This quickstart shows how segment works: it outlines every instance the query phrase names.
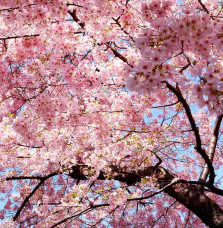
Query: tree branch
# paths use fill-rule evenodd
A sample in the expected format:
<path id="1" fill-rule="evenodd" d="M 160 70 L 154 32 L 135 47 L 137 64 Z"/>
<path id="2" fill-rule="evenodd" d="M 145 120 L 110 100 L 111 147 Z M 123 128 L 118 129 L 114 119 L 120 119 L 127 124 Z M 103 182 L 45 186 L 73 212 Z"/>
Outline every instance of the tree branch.
<path id="1" fill-rule="evenodd" d="M 72 219 L 79 216 L 87 213 L 98 207 L 102 207 L 109 206 L 109 204 L 101 204 L 97 205 L 93 205 L 90 207 L 84 210 L 79 213 L 68 217 L 58 222 L 49 228 L 53 228 L 63 223 L 64 223 L 70 219 Z"/>
<path id="2" fill-rule="evenodd" d="M 45 180 L 49 178 L 58 174 L 58 172 L 54 172 L 46 176 L 42 176 L 38 175 L 34 176 L 36 175 L 32 176 L 15 176 L 7 177 L 6 179 L 7 181 L 12 180 L 20 180 L 25 179 L 23 180 L 28 179 L 32 179 Z"/>
<path id="3" fill-rule="evenodd" d="M 198 0 L 199 3 L 203 9 L 208 15 L 209 13 L 209 12 L 205 5 L 200 1 L 202 0 Z"/>
<path id="4" fill-rule="evenodd" d="M 112 18 L 119 27 L 125 34 L 129 36 L 130 39 L 134 42 L 135 42 L 134 38 L 124 29 L 122 27 L 120 23 L 119 22 L 120 16 L 116 19 L 112 17 Z"/>
<path id="5" fill-rule="evenodd" d="M 151 108 L 161 108 L 173 106 L 179 103 L 179 101 L 177 101 L 171 104 L 164 105 L 160 106 L 154 106 Z"/>
<path id="6" fill-rule="evenodd" d="M 85 23 L 83 22 L 77 17 L 76 10 L 71 11 L 69 10 L 68 12 L 76 23 L 78 23 L 82 29 L 85 29 Z"/>
<path id="7" fill-rule="evenodd" d="M 13 39 L 22 38 L 35 37 L 39 36 L 39 34 L 36 34 L 32 35 L 27 35 L 19 36 L 5 37 L 0 37 L 0 40 L 4 40 Z"/>
<path id="8" fill-rule="evenodd" d="M 213 130 L 213 133 L 212 133 L 210 142 L 208 151 L 208 155 L 211 162 L 213 162 L 215 151 L 219 134 L 219 131 L 221 123 L 223 116 L 223 115 L 218 115 L 220 116 L 217 116 Z M 205 182 L 208 176 L 209 172 L 208 166 L 206 165 L 205 165 L 200 176 L 199 181 L 201 181 Z"/>
<path id="9" fill-rule="evenodd" d="M 19 216 L 21 212 L 25 206 L 26 204 L 29 200 L 39 188 L 45 181 L 46 180 L 58 174 L 58 172 L 53 172 L 55 173 L 52 173 L 46 176 L 42 177 L 38 176 L 33 177 L 29 176 L 31 177 L 12 177 L 6 178 L 6 180 L 10 180 L 23 179 L 39 179 L 40 181 L 35 187 L 32 191 L 25 199 L 21 205 L 13 218 L 13 221 L 15 221 Z"/>
<path id="10" fill-rule="evenodd" d="M 85 209 L 85 210 L 80 212 L 80 213 L 70 216 L 58 222 L 49 228 L 53 228 L 63 223 L 64 223 L 70 219 L 74 218 L 87 213 L 93 210 L 94 209 L 90 207 L 90 208 Z"/>
<path id="11" fill-rule="evenodd" d="M 122 55 L 115 49 L 110 46 L 109 42 L 108 41 L 105 45 L 113 52 L 114 56 L 118 58 L 129 65 L 130 66 L 132 67 L 128 62 L 127 58 Z M 78 23 L 81 27 L 81 28 L 85 30 L 85 23 L 81 21 L 78 17 L 76 13 L 76 10 L 71 11 L 69 10 L 68 12 L 76 23 Z M 114 20 L 116 21 L 115 18 Z"/>
<path id="12" fill-rule="evenodd" d="M 13 177 L 8 177 L 6 178 L 7 182 L 9 180 L 19 180 L 32 179 L 36 179 L 40 180 L 43 178 L 40 176 L 11 176 Z"/>
<path id="13" fill-rule="evenodd" d="M 187 102 L 184 98 L 178 86 L 178 84 L 176 88 L 174 87 L 166 81 L 163 81 L 169 89 L 171 91 L 176 95 L 179 101 L 183 106 L 190 124 L 195 136 L 196 143 L 195 148 L 197 151 L 202 157 L 206 163 L 208 167 L 210 173 L 209 182 L 212 186 L 213 185 L 215 176 L 216 176 L 214 170 L 212 163 L 205 151 L 202 147 L 201 140 L 198 127 L 197 126 L 193 117 L 189 106 Z"/>
<path id="14" fill-rule="evenodd" d="M 128 62 L 127 58 L 120 54 L 117 50 L 113 48 L 107 43 L 106 42 L 106 46 L 112 51 L 115 56 L 116 57 L 122 60 L 123 62 L 128 63 Z"/>
<path id="15" fill-rule="evenodd" d="M 180 180 L 176 180 L 174 181 L 175 180 L 171 181 L 172 182 L 166 185 L 158 191 L 154 192 L 147 196 L 136 198 L 132 198 L 126 200 L 128 201 L 143 200 L 150 198 L 161 193 L 167 189 L 169 187 L 181 182 Z"/>

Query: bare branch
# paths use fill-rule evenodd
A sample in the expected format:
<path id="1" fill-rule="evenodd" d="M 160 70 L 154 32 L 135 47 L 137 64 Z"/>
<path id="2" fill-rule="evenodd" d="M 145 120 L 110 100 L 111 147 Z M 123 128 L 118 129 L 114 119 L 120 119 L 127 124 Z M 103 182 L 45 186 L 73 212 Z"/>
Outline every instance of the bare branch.
<path id="1" fill-rule="evenodd" d="M 80 8 L 84 6 L 78 4 L 72 3 L 67 3 L 67 6 L 73 6 L 80 7 Z"/>
<path id="2" fill-rule="evenodd" d="M 93 205 L 90 207 L 84 210 L 77 214 L 75 214 L 66 218 L 62 220 L 50 227 L 51 228 L 53 228 L 63 223 L 64 223 L 70 219 L 72 219 L 79 216 L 87 213 L 98 207 L 102 207 L 109 206 L 109 204 L 100 204 L 98 205 Z"/>
<path id="3" fill-rule="evenodd" d="M 29 200 L 39 188 L 44 182 L 46 180 L 58 174 L 58 172 L 53 172 L 55 173 L 52 173 L 46 176 L 42 177 L 38 176 L 32 177 L 10 177 L 5 179 L 7 180 L 24 179 L 39 179 L 40 181 L 35 187 L 32 191 L 25 199 L 19 208 L 17 212 L 13 218 L 13 221 L 15 221 L 19 216 L 21 212 L 25 206 L 26 204 Z"/>
<path id="4" fill-rule="evenodd" d="M 119 22 L 120 16 L 116 19 L 112 17 L 112 18 L 115 22 L 125 34 L 129 36 L 130 39 L 134 42 L 135 42 L 133 37 L 124 29 L 122 27 L 120 23 Z"/>
<path id="5" fill-rule="evenodd" d="M 36 34 L 32 35 L 27 35 L 19 36 L 5 37 L 0 37 L 0 40 L 4 40 L 13 39 L 22 38 L 35 37 L 39 36 L 41 34 Z"/>
<path id="6" fill-rule="evenodd" d="M 199 3 L 203 9 L 208 15 L 209 13 L 209 12 L 205 5 L 203 4 L 201 0 L 198 0 Z"/>
<path id="7" fill-rule="evenodd" d="M 25 179 L 23 180 L 28 179 L 32 179 L 45 180 L 49 178 L 58 174 L 58 172 L 54 172 L 50 174 L 45 176 L 36 175 L 32 176 L 15 176 L 7 177 L 6 179 L 7 181 L 12 180 L 20 180 Z"/>
<path id="8" fill-rule="evenodd" d="M 129 201 L 142 200 L 150 198 L 161 193 L 169 187 L 181 182 L 180 180 L 176 180 L 174 181 L 175 180 L 171 181 L 172 182 L 166 185 L 158 191 L 154 192 L 147 196 L 143 197 L 135 198 L 131 198 L 126 201 Z"/>
<path id="9" fill-rule="evenodd" d="M 213 130 L 213 132 L 211 136 L 210 145 L 209 143 L 208 155 L 211 162 L 213 162 L 215 151 L 219 134 L 219 131 L 221 123 L 223 116 L 223 115 L 219 115 L 216 120 Z M 199 179 L 199 181 L 203 181 L 205 182 L 208 176 L 209 172 L 208 166 L 206 164 L 204 168 L 205 169 L 203 169 Z"/>
<path id="10" fill-rule="evenodd" d="M 212 163 L 205 151 L 202 147 L 200 135 L 199 130 L 192 115 L 190 108 L 187 102 L 183 96 L 178 86 L 178 84 L 176 88 L 174 87 L 166 81 L 163 81 L 169 89 L 171 91 L 176 95 L 179 101 L 183 106 L 190 124 L 195 136 L 196 143 L 195 148 L 197 151 L 202 157 L 206 163 L 210 172 L 209 183 L 213 185 L 215 176 L 216 176 L 214 170 Z"/>
<path id="11" fill-rule="evenodd" d="M 21 8 L 20 6 L 16 6 L 18 7 L 13 7 L 0 9 L 0 13 L 2 11 L 8 11 L 8 12 Z M 25 6 L 22 7 L 29 7 L 34 5 L 36 5 L 32 3 L 30 4 L 29 4 Z"/>
<path id="12" fill-rule="evenodd" d="M 161 108 L 173 106 L 179 103 L 179 101 L 178 101 L 174 102 L 174 103 L 161 106 L 153 106 L 153 108 Z"/>
<path id="13" fill-rule="evenodd" d="M 10 177 L 7 177 L 6 179 L 7 181 L 12 180 L 19 180 L 34 179 L 40 180 L 43 178 L 40 176 L 14 176 Z"/>
<path id="14" fill-rule="evenodd" d="M 26 204 L 29 200 L 39 188 L 42 184 L 44 182 L 41 180 L 32 191 L 25 199 L 21 205 L 13 218 L 13 221 L 15 221 L 19 216 L 22 210 L 25 206 Z"/>
<path id="15" fill-rule="evenodd" d="M 76 23 L 78 23 L 82 29 L 85 29 L 85 23 L 83 22 L 77 17 L 76 10 L 71 11 L 69 10 L 68 12 Z"/>
<path id="16" fill-rule="evenodd" d="M 117 50 L 113 48 L 107 43 L 106 42 L 106 46 L 112 51 L 115 56 L 116 57 L 122 60 L 123 62 L 128 63 L 128 62 L 127 58 L 120 54 Z"/>

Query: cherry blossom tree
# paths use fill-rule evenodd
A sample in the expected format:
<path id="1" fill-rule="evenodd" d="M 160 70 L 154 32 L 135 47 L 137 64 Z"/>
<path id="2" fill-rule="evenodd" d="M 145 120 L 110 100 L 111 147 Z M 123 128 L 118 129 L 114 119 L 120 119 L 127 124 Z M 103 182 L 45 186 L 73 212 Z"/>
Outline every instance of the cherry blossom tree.
<path id="1" fill-rule="evenodd" d="M 223 227 L 223 191 L 221 182 L 223 161 L 223 132 L 221 125 L 223 114 L 223 58 L 223 5 L 221 1 L 213 0 L 66 0 L 0 0 L 0 7 L 0 102 L 0 168 L 2 208 L 0 214 L 2 221 L 1 227 L 208 227 Z"/>

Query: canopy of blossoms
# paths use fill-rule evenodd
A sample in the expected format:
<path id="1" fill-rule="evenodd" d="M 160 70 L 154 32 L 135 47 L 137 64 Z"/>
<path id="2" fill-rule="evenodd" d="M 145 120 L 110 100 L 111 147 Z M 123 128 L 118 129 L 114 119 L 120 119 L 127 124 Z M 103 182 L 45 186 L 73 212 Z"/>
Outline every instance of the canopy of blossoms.
<path id="1" fill-rule="evenodd" d="M 223 151 L 221 122 L 223 115 L 223 6 L 221 1 L 194 0 L 28 0 L 0 0 L 0 7 L 0 190 L 3 204 L 0 214 L 2 226 L 9 227 L 189 227 L 222 227 L 223 222 L 221 173 L 223 162 Z"/>

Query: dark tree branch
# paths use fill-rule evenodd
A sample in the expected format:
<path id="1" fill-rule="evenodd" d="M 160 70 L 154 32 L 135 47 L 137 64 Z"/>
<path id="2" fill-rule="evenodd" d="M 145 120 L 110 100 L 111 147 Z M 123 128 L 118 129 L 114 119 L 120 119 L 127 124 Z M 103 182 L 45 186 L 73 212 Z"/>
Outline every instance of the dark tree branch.
<path id="1" fill-rule="evenodd" d="M 168 210 L 178 201 L 175 200 L 174 202 L 167 207 L 165 212 L 160 215 L 153 223 L 151 226 L 151 227 L 155 227 L 155 225 L 166 213 L 167 215 Z"/>
<path id="2" fill-rule="evenodd" d="M 134 38 L 124 29 L 122 27 L 120 23 L 119 22 L 120 16 L 116 19 L 112 17 L 112 18 L 119 27 L 125 34 L 129 36 L 130 39 L 134 42 L 135 42 Z"/>
<path id="3" fill-rule="evenodd" d="M 189 57 L 185 56 L 187 60 L 188 63 L 184 66 L 183 65 L 182 69 L 178 72 L 183 73 L 184 69 L 185 71 L 190 65 L 191 67 L 191 63 Z"/>
<path id="4" fill-rule="evenodd" d="M 84 6 L 78 4 L 72 3 L 67 3 L 67 6 L 73 6 L 80 7 L 80 8 Z"/>
<path id="5" fill-rule="evenodd" d="M 42 177 L 40 176 L 30 176 L 26 177 L 24 176 L 18 177 L 20 176 L 16 177 L 10 177 L 5 179 L 8 180 L 13 180 L 30 179 L 39 179 L 40 181 L 35 187 L 32 191 L 24 200 L 18 210 L 13 218 L 13 221 L 15 221 L 19 216 L 21 212 L 25 206 L 26 204 L 29 200 L 39 188 L 46 180 L 58 174 L 58 172 L 53 172 L 55 173 L 52 173 L 48 175 Z"/>
<path id="6" fill-rule="evenodd" d="M 182 69 L 178 72 L 183 73 L 184 69 L 185 71 L 190 65 L 191 67 L 191 62 L 188 56 L 185 54 L 184 49 L 184 41 L 181 41 L 181 52 L 177 55 L 183 54 L 183 56 L 187 59 L 187 63 L 184 67 L 183 65 Z"/>
<path id="7" fill-rule="evenodd" d="M 191 213 L 189 210 L 188 214 L 188 218 L 187 216 L 186 222 L 184 226 L 184 228 L 186 228 L 189 221 L 189 220 Z"/>
<path id="8" fill-rule="evenodd" d="M 161 108 L 173 106 L 179 103 L 179 101 L 177 101 L 171 104 L 164 105 L 160 106 L 153 106 L 153 108 Z"/>
<path id="9" fill-rule="evenodd" d="M 39 36 L 39 34 L 35 34 L 33 35 L 27 35 L 19 36 L 5 37 L 0 37 L 0 40 L 4 40 L 3 41 L 10 39 L 24 38 L 35 37 Z"/>
<path id="10" fill-rule="evenodd" d="M 199 3 L 203 9 L 208 15 L 209 13 L 209 12 L 205 5 L 203 4 L 201 0 L 198 0 Z"/>
<path id="11" fill-rule="evenodd" d="M 67 217 L 64 219 L 58 222 L 49 228 L 53 228 L 59 225 L 64 223 L 70 219 L 72 219 L 79 216 L 83 215 L 93 210 L 93 208 L 89 207 L 91 208 L 88 208 L 84 210 L 77 214 Z"/>
<path id="12" fill-rule="evenodd" d="M 15 215 L 13 218 L 13 221 L 15 221 L 19 216 L 22 210 L 25 206 L 26 204 L 29 200 L 39 188 L 42 184 L 43 183 L 42 179 L 35 187 L 32 191 L 25 199 L 20 206 Z"/>
<path id="13" fill-rule="evenodd" d="M 108 204 L 101 204 L 97 205 L 93 205 L 90 207 L 84 210 L 77 214 L 75 214 L 64 219 L 58 222 L 49 228 L 53 228 L 63 223 L 64 223 L 69 220 L 77 217 L 87 213 L 95 209 L 96 208 L 101 207 L 105 207 L 110 205 Z"/>
<path id="14" fill-rule="evenodd" d="M 43 146 L 31 146 L 18 143 L 17 144 L 18 146 L 30 148 L 43 148 Z"/>
<path id="15" fill-rule="evenodd" d="M 77 17 L 76 10 L 71 11 L 69 10 L 68 12 L 76 23 L 78 23 L 82 29 L 85 29 L 85 23 L 83 22 Z"/>
<path id="16" fill-rule="evenodd" d="M 106 46 L 113 52 L 114 56 L 122 60 L 123 62 L 128 63 L 128 62 L 127 58 L 120 54 L 117 50 L 113 48 L 107 43 L 106 42 Z"/>
<path id="17" fill-rule="evenodd" d="M 54 172 L 46 176 L 35 175 L 33 176 L 15 176 L 7 177 L 6 179 L 7 181 L 12 180 L 20 180 L 25 179 L 23 180 L 28 179 L 35 179 L 42 180 L 46 181 L 45 180 L 58 174 L 59 174 L 58 172 Z"/>
<path id="18" fill-rule="evenodd" d="M 136 198 L 131 198 L 126 200 L 128 201 L 143 200 L 148 199 L 159 194 L 163 192 L 169 187 L 175 185 L 176 185 L 176 184 L 181 182 L 180 180 L 176 180 L 176 181 L 173 180 L 172 182 L 166 185 L 158 191 L 154 192 L 147 196 Z"/>
<path id="19" fill-rule="evenodd" d="M 117 50 L 112 47 L 111 46 L 109 42 L 108 41 L 105 45 L 113 52 L 114 56 L 118 58 L 129 65 L 130 66 L 132 67 L 128 62 L 127 58 L 120 54 Z M 81 21 L 78 17 L 76 13 L 76 10 L 72 10 L 74 11 L 68 11 L 68 12 L 76 23 L 78 23 L 83 30 L 85 30 L 85 23 Z M 116 21 L 115 18 L 114 20 Z"/>
<path id="20" fill-rule="evenodd" d="M 2 11 L 8 11 L 8 12 L 18 9 L 23 7 L 20 6 L 16 6 L 18 7 L 13 7 L 0 9 L 0 13 Z M 25 6 L 22 6 L 24 7 L 29 7 L 34 5 L 36 4 L 29 4 Z"/>
<path id="21" fill-rule="evenodd" d="M 208 155 L 211 162 L 213 162 L 215 151 L 219 134 L 219 131 L 221 123 L 223 116 L 223 115 L 219 115 L 216 120 L 213 130 L 213 133 L 212 133 L 210 142 L 208 151 Z M 208 176 L 209 172 L 208 166 L 206 164 L 204 168 L 205 169 L 203 169 L 199 179 L 199 181 L 201 181 L 205 182 Z"/>
<path id="22" fill-rule="evenodd" d="M 168 89 L 174 93 L 177 97 L 179 101 L 183 106 L 190 124 L 195 136 L 196 143 L 195 148 L 197 151 L 202 157 L 206 163 L 208 167 L 210 173 L 209 182 L 212 186 L 213 185 L 215 177 L 215 174 L 213 166 L 211 161 L 205 151 L 202 147 L 201 139 L 200 137 L 199 130 L 192 115 L 190 108 L 186 100 L 183 96 L 178 86 L 174 87 L 166 81 L 163 81 L 163 83 L 165 83 Z"/>
<path id="23" fill-rule="evenodd" d="M 12 180 L 21 180 L 30 179 L 34 179 L 41 180 L 42 177 L 40 176 L 13 176 L 11 177 L 7 177 L 6 179 L 7 181 Z"/>

